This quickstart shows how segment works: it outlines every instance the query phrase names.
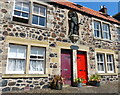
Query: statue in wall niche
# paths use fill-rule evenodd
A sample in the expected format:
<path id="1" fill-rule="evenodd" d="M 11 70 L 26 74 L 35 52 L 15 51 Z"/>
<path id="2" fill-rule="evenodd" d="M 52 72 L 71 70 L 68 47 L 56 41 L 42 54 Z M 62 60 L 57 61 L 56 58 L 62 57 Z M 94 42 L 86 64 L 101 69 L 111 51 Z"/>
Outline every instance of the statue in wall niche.
<path id="1" fill-rule="evenodd" d="M 79 29 L 78 18 L 77 13 L 73 11 L 74 12 L 70 12 L 68 13 L 69 21 L 69 35 L 76 34 L 74 35 L 79 35 L 78 30 Z"/>

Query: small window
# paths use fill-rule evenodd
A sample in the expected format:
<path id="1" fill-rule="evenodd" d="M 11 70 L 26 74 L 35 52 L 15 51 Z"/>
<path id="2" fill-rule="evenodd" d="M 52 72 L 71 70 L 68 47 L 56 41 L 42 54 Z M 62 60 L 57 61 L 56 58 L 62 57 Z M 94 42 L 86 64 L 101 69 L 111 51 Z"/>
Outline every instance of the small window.
<path id="1" fill-rule="evenodd" d="M 13 17 L 13 21 L 23 22 L 24 23 L 28 23 L 29 15 L 29 2 L 21 1 L 16 0 L 15 2 L 14 13 Z"/>
<path id="2" fill-rule="evenodd" d="M 40 26 L 46 26 L 46 7 L 36 4 L 34 4 L 33 7 L 32 21 L 32 24 Z"/>
<path id="3" fill-rule="evenodd" d="M 109 26 L 108 24 L 103 24 L 103 38 L 106 39 L 110 39 L 110 35 Z"/>
<path id="4" fill-rule="evenodd" d="M 9 47 L 8 60 L 7 73 L 18 74 L 24 74 L 25 69 L 26 57 L 26 46 L 17 45 L 13 45 L 11 43 Z"/>
<path id="5" fill-rule="evenodd" d="M 113 59 L 113 55 L 107 54 L 107 65 L 108 71 L 107 69 L 108 73 L 113 73 L 114 71 L 114 64 Z"/>
<path id="6" fill-rule="evenodd" d="M 101 31 L 100 22 L 94 21 L 94 36 L 98 38 L 101 38 L 102 34 L 101 36 Z"/>
<path id="7" fill-rule="evenodd" d="M 34 73 L 32 74 L 36 73 L 40 74 L 44 74 L 45 62 L 45 48 L 35 47 L 31 47 L 30 60 L 30 64 L 29 69 L 30 69 L 29 73 Z"/>
<path id="8" fill-rule="evenodd" d="M 104 59 L 104 54 L 98 53 L 97 56 L 97 61 L 98 73 L 105 73 L 105 69 L 104 62 L 105 64 Z"/>

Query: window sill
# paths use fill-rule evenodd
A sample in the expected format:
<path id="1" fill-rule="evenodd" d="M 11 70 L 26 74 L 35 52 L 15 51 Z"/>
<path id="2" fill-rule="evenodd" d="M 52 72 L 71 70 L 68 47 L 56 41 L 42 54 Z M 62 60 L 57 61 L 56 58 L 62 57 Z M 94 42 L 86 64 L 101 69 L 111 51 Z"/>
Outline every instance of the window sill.
<path id="1" fill-rule="evenodd" d="M 99 40 L 109 42 L 114 42 L 112 40 L 100 38 L 94 37 L 95 40 Z"/>
<path id="2" fill-rule="evenodd" d="M 46 25 L 45 27 L 35 25 L 22 23 L 21 22 L 11 21 L 10 24 L 22 25 L 27 27 L 36 28 L 40 29 L 47 30 L 47 29 Z"/>
<path id="3" fill-rule="evenodd" d="M 116 73 L 97 73 L 100 75 L 119 75 Z"/>
<path id="4" fill-rule="evenodd" d="M 1 76 L 3 77 L 1 78 L 25 78 L 38 77 L 48 77 L 48 74 L 5 74 Z"/>

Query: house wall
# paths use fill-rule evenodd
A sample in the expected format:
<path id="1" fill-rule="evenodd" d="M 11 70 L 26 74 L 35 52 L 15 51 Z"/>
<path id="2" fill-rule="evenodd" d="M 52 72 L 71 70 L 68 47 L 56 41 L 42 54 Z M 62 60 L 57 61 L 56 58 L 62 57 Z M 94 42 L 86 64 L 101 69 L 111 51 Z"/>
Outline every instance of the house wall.
<path id="1" fill-rule="evenodd" d="M 0 70 L 2 74 L 2 91 L 19 90 L 27 89 L 28 86 L 30 89 L 39 88 L 45 88 L 49 86 L 49 84 L 48 86 L 49 81 L 53 75 L 60 74 L 61 68 L 61 62 L 60 58 L 61 54 L 61 49 L 71 49 L 69 46 L 74 45 L 79 47 L 78 51 L 86 51 L 87 53 L 88 76 L 89 78 L 91 74 L 97 73 L 96 54 L 96 52 L 107 53 L 113 54 L 115 59 L 114 58 L 115 66 L 115 73 L 109 73 L 100 74 L 102 77 L 102 82 L 107 82 L 108 80 L 113 81 L 119 80 L 118 79 L 117 72 L 118 72 L 117 68 L 118 62 L 118 45 L 116 41 L 116 36 L 117 38 L 116 32 L 116 28 L 119 25 L 112 23 L 92 17 L 85 15 L 86 14 L 77 13 L 79 19 L 78 21 L 80 22 L 79 29 L 79 39 L 76 43 L 72 43 L 68 35 L 69 26 L 68 23 L 68 15 L 69 9 L 63 8 L 61 8 L 57 6 L 49 5 L 48 3 L 47 12 L 47 28 L 35 27 L 37 26 L 30 25 L 12 21 L 13 2 L 8 3 L 2 2 L 0 0 L 0 53 Z M 29 51 L 30 46 L 38 46 L 45 47 L 46 49 L 46 61 L 45 74 L 30 74 L 28 73 L 29 69 L 28 64 L 29 66 L 29 58 L 28 58 L 26 63 L 27 65 L 26 69 L 25 74 L 6 74 L 8 54 L 8 48 L 10 43 L 17 44 L 26 45 Z M 93 20 L 97 20 L 107 23 L 110 25 L 111 37 L 111 41 L 103 40 L 94 38 L 93 35 Z M 76 58 L 77 50 L 73 50 L 73 55 L 74 71 L 73 69 L 74 78 L 77 77 L 77 73 L 76 68 L 77 68 L 76 64 L 77 64 Z"/>

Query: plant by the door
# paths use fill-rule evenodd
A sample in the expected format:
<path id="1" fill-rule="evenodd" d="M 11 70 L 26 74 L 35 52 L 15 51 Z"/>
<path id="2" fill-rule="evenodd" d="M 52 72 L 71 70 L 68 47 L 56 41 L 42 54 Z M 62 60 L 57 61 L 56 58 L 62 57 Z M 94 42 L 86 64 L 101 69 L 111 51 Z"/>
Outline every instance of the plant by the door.
<path id="1" fill-rule="evenodd" d="M 94 74 L 90 76 L 90 79 L 88 84 L 92 86 L 98 86 L 96 87 L 100 86 L 100 82 L 101 78 L 99 74 Z"/>
<path id="2" fill-rule="evenodd" d="M 50 85 L 51 89 L 62 90 L 63 82 L 63 78 L 59 75 L 54 75 L 54 76 Z"/>
<path id="3" fill-rule="evenodd" d="M 77 87 L 82 87 L 82 83 L 86 80 L 82 78 L 82 77 L 80 78 L 75 78 L 75 82 L 77 85 Z"/>

